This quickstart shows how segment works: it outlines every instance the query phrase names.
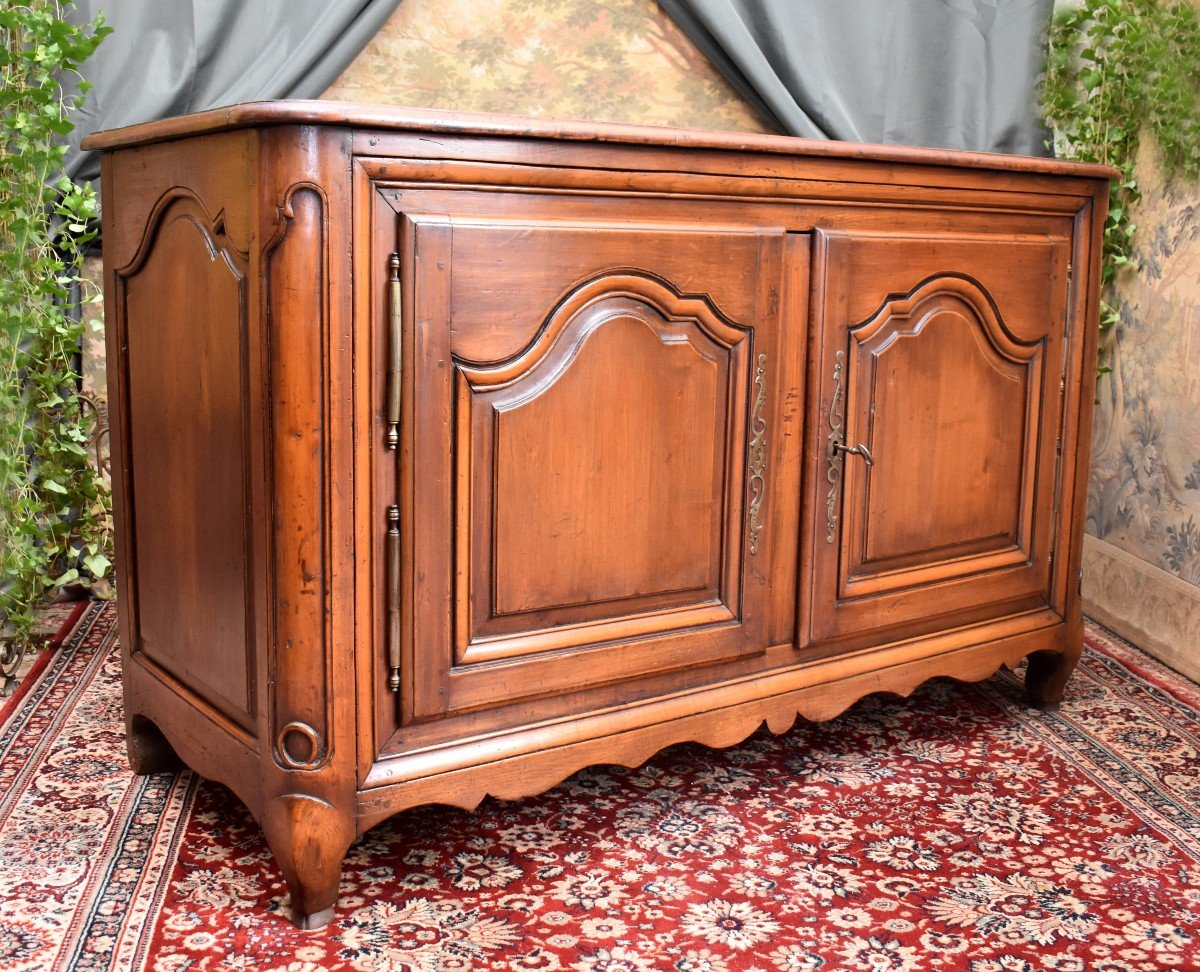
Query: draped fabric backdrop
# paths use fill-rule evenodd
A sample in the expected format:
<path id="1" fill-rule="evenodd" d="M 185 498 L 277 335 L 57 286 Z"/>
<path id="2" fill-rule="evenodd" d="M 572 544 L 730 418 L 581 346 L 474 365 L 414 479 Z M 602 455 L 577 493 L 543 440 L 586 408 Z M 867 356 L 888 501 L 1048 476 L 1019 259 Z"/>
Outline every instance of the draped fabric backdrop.
<path id="1" fill-rule="evenodd" d="M 67 161 L 67 173 L 76 180 L 93 180 L 100 174 L 97 154 L 78 151 L 81 137 L 92 132 L 245 101 L 319 97 L 383 25 L 401 0 L 77 0 L 71 17 L 90 22 L 101 9 L 114 30 L 83 68 L 93 86 L 77 116 Z"/>
<path id="2" fill-rule="evenodd" d="M 1044 154 L 1044 134 L 1038 120 L 1035 92 L 1053 0 L 841 0 L 809 3 L 792 0 L 657 0 L 745 98 L 783 131 L 809 137 Z M 401 0 L 77 0 L 74 16 L 89 21 L 101 8 L 115 30 L 84 68 L 94 87 L 78 115 L 67 171 L 75 179 L 95 179 L 100 168 L 95 154 L 78 152 L 78 142 L 86 133 L 244 101 L 319 97 L 380 28 Z M 621 0 L 594 0 L 599 7 L 618 7 Z"/>
<path id="3" fill-rule="evenodd" d="M 1054 0 L 827 0 L 821 3 L 792 0 L 657 0 L 745 98 L 784 131 L 806 137 L 1047 155 L 1036 95 L 1037 79 L 1044 65 L 1045 39 Z"/>

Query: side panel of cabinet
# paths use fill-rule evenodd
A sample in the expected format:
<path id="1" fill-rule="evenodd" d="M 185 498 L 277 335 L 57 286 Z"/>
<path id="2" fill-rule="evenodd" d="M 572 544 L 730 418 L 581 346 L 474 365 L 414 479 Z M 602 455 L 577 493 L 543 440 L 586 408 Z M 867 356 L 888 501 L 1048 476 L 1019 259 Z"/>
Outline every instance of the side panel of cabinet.
<path id="1" fill-rule="evenodd" d="M 256 439 L 255 380 L 261 348 L 253 322 L 255 293 L 249 248 L 253 236 L 243 194 L 232 188 L 248 178 L 254 149 L 240 134 L 191 143 L 185 161 L 177 148 L 151 146 L 108 158 L 106 192 L 114 205 L 106 227 L 109 372 L 114 414 L 114 499 L 117 509 L 123 645 L 128 659 L 150 667 L 172 690 L 219 712 L 233 735 L 251 734 L 257 718 L 256 647 L 261 643 L 262 613 L 255 611 L 255 545 L 253 452 Z"/>
<path id="2" fill-rule="evenodd" d="M 411 506 L 401 511 L 399 529 L 411 556 L 400 714 L 402 724 L 687 666 L 721 662 L 765 650 L 780 616 L 795 615 L 794 589 L 772 588 L 772 574 L 795 577 L 798 474 L 798 409 L 803 343 L 783 341 L 779 321 L 785 262 L 806 281 L 808 246 L 792 244 L 782 231 L 675 225 L 650 219 L 626 223 L 409 213 L 401 218 L 397 244 L 403 283 L 402 333 L 411 365 L 405 378 L 406 435 L 397 477 Z M 713 296 L 724 288 L 740 305 Z"/>
<path id="3" fill-rule="evenodd" d="M 1049 605 L 1059 492 L 1068 240 L 1044 235 L 934 238 L 829 234 L 819 236 L 814 303 L 818 352 L 811 361 L 818 420 L 809 441 L 813 472 L 824 492 L 814 509 L 809 545 L 813 568 L 808 615 L 812 640 L 835 640 L 883 628 L 915 632 Z"/>

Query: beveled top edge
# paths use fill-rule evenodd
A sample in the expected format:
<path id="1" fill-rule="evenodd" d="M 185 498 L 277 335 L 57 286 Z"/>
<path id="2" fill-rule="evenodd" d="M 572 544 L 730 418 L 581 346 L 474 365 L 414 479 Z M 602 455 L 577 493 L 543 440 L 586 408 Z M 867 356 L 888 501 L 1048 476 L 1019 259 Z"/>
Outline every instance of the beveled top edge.
<path id="1" fill-rule="evenodd" d="M 266 125 L 333 125 L 369 129 L 484 135 L 768 153 L 812 157 L 837 158 L 1047 174 L 1109 180 L 1120 174 L 1110 166 L 1017 155 L 811 139 L 789 136 L 538 118 L 515 115 L 440 110 L 319 100 L 288 100 L 249 102 L 91 134 L 82 141 L 83 149 L 104 151 L 160 142 L 199 134 Z"/>

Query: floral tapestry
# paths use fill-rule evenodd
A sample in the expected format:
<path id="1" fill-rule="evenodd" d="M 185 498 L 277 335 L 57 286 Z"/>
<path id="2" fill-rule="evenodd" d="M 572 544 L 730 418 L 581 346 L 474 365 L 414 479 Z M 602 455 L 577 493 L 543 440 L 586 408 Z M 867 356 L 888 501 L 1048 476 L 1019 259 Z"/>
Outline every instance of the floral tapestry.
<path id="1" fill-rule="evenodd" d="M 326 98 L 447 109 L 503 112 L 591 120 L 766 132 L 765 124 L 738 95 L 653 0 L 405 0 L 375 38 L 325 94 Z"/>
<path id="2" fill-rule="evenodd" d="M 1141 270 L 1127 272 L 1118 283 L 1119 323 L 1110 337 L 1107 361 L 1113 371 L 1098 381 L 1087 532 L 1200 587 L 1200 359 L 1200 188 L 1165 180 L 1153 147 L 1144 147 L 1137 166 L 1144 197 L 1134 217 L 1138 225 L 1136 255 Z"/>
<path id="3" fill-rule="evenodd" d="M 591 120 L 766 132 L 765 124 L 738 95 L 653 0 L 405 0 L 375 38 L 325 94 L 326 98 L 458 110 L 490 111 Z"/>

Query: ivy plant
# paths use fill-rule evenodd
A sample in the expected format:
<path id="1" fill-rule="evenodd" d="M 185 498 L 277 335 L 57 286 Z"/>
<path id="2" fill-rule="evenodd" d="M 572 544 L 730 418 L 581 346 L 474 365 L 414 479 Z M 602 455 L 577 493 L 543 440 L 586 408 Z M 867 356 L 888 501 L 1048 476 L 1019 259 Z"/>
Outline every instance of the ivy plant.
<path id="1" fill-rule="evenodd" d="M 1112 186 L 1103 250 L 1101 329 L 1107 333 L 1119 319 L 1112 286 L 1120 272 L 1135 265 L 1133 212 L 1140 195 L 1134 164 L 1142 138 L 1149 137 L 1158 145 L 1166 174 L 1194 180 L 1200 175 L 1200 19 L 1192 0 L 1080 0 L 1057 14 L 1050 29 L 1048 61 L 1042 88 L 1043 114 L 1054 132 L 1059 156 L 1113 165 L 1122 175 Z M 1101 373 L 1112 370 L 1101 363 Z"/>
<path id="2" fill-rule="evenodd" d="M 0 485 L 0 633 L 8 656 L 31 641 L 36 607 L 66 585 L 88 585 L 108 574 L 111 530 L 108 492 L 85 447 L 96 419 L 80 399 L 76 362 L 83 325 L 71 305 L 73 293 L 79 295 L 81 251 L 94 234 L 89 228 L 97 215 L 97 198 L 91 187 L 74 185 L 63 173 L 66 135 L 72 130 L 71 113 L 78 108 L 87 86 L 76 72 L 110 30 L 100 17 L 87 26 L 70 23 L 64 4 L 51 0 L 0 3 Z"/>

